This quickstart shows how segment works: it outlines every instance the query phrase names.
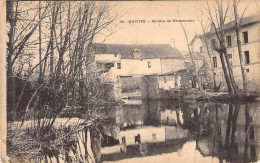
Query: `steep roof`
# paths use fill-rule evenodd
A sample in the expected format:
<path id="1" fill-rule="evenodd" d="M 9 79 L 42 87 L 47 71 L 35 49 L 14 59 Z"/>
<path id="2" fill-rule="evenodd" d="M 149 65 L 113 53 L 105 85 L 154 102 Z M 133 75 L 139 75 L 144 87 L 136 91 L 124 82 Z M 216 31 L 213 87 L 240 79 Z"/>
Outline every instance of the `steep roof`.
<path id="1" fill-rule="evenodd" d="M 158 74 L 158 76 L 162 76 L 176 74 L 174 73 L 182 72 L 186 71 L 187 73 L 187 69 L 182 69 L 175 71 L 171 71 L 164 73 Z"/>
<path id="2" fill-rule="evenodd" d="M 204 60 L 204 57 L 200 54 L 202 53 L 197 52 L 193 52 L 192 55 L 194 60 Z M 190 60 L 190 56 L 188 52 L 182 52 L 183 55 L 185 59 Z"/>
<path id="3" fill-rule="evenodd" d="M 177 48 L 173 47 L 168 44 L 94 44 L 93 49 L 94 53 L 97 54 L 113 54 L 120 53 L 122 59 L 134 59 L 133 52 L 136 49 L 140 50 L 142 55 L 142 59 L 147 59 L 164 58 L 183 59 L 185 58 L 183 56 Z"/>
<path id="4" fill-rule="evenodd" d="M 240 26 L 242 27 L 245 26 L 252 24 L 254 24 L 260 22 L 260 14 L 255 14 L 257 15 L 253 15 L 245 17 L 242 18 Z M 231 22 L 225 24 L 224 27 L 226 30 L 230 30 L 235 27 L 235 21 L 231 21 Z M 197 38 L 200 39 L 204 36 L 203 34 L 199 35 L 195 35 L 191 41 L 190 44 L 191 46 Z M 212 31 L 207 32 L 205 35 L 210 35 L 215 34 L 215 30 L 210 30 Z"/>
<path id="5" fill-rule="evenodd" d="M 242 18 L 240 25 L 242 27 L 253 24 L 259 23 L 260 21 L 260 14 L 257 14 L 253 15 L 245 17 Z M 233 30 L 231 29 L 235 28 L 235 21 L 231 21 L 231 22 L 225 24 L 224 27 L 225 30 Z M 208 35 L 215 34 L 215 30 L 210 30 L 210 31 L 205 34 Z M 199 35 L 201 36 L 197 36 L 200 37 L 204 35 Z"/>
<path id="6" fill-rule="evenodd" d="M 258 22 L 260 21 L 260 15 L 259 14 L 257 15 L 253 15 L 242 18 L 240 26 L 241 25 L 242 26 L 247 25 Z M 232 21 L 226 24 L 225 23 L 225 27 L 233 27 L 235 25 L 235 21 Z"/>
<path id="7" fill-rule="evenodd" d="M 196 39 L 202 37 L 200 35 L 196 35 L 195 33 L 195 35 L 191 41 L 190 44 L 191 46 L 195 41 Z"/>

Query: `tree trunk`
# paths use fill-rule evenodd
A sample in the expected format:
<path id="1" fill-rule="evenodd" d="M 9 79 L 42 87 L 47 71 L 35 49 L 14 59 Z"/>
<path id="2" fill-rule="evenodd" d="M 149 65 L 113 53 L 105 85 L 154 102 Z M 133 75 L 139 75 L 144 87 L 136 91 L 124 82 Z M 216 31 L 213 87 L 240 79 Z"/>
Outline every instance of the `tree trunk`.
<path id="1" fill-rule="evenodd" d="M 50 63 L 50 75 L 54 74 L 53 73 L 53 68 L 54 60 L 53 62 L 54 52 L 54 48 L 53 46 L 54 42 L 53 37 L 54 37 L 53 33 L 55 29 L 55 25 L 56 21 L 57 13 L 55 12 L 56 8 L 56 4 L 57 3 L 53 2 L 53 6 L 52 17 L 51 25 L 50 38 L 51 36 L 50 41 L 51 48 Z"/>
<path id="2" fill-rule="evenodd" d="M 228 89 L 229 94 L 234 97 L 234 93 L 237 94 L 237 89 L 234 78 L 232 69 L 229 63 L 229 61 L 227 55 L 227 50 L 225 46 L 225 31 L 224 26 L 226 15 L 226 13 L 223 13 L 223 9 L 222 2 L 220 2 L 217 0 L 216 0 L 217 6 L 217 10 L 219 19 L 218 21 L 219 23 L 218 30 L 216 26 L 215 25 L 215 30 L 219 40 L 220 46 L 219 52 L 222 65 L 223 72 L 225 77 Z M 212 15 L 210 15 L 212 20 L 210 20 L 214 22 Z M 225 57 L 225 59 L 223 58 Z M 227 68 L 226 66 L 227 64 Z M 223 56 L 224 54 L 224 57 Z"/>
<path id="3" fill-rule="evenodd" d="M 232 68 L 230 64 L 230 62 L 227 54 L 227 50 L 225 46 L 223 47 L 224 51 L 224 54 L 227 65 L 230 78 L 231 84 L 233 88 L 235 96 L 236 94 L 237 96 L 238 91 L 237 90 L 237 86 L 235 82 Z"/>
<path id="4" fill-rule="evenodd" d="M 218 91 L 217 87 L 215 74 L 213 65 L 212 64 L 212 60 L 209 50 L 208 44 L 206 38 L 204 38 L 204 41 L 206 46 L 207 52 L 210 62 L 211 68 L 213 79 L 214 88 L 214 92 L 217 92 Z M 205 32 L 203 28 L 203 32 L 205 36 Z"/>
<path id="5" fill-rule="evenodd" d="M 235 26 L 237 41 L 237 45 L 239 56 L 241 71 L 243 80 L 243 84 L 244 92 L 245 96 L 248 96 L 247 83 L 246 73 L 245 72 L 244 61 L 241 48 L 240 31 L 240 26 L 238 22 L 239 20 L 238 21 L 237 5 L 236 0 L 233 0 L 234 13 L 235 17 Z"/>
<path id="6" fill-rule="evenodd" d="M 101 137 L 97 131 L 91 130 L 90 132 L 91 146 L 92 152 L 94 156 L 95 162 L 98 163 L 100 162 L 101 154 Z"/>
<path id="7" fill-rule="evenodd" d="M 214 90 L 214 92 L 217 92 L 218 91 L 217 87 L 215 74 L 214 69 L 212 62 L 211 53 L 210 55 L 209 47 L 207 41 L 206 32 L 202 22 L 202 19 L 201 21 L 199 20 L 201 27 L 202 30 L 204 35 L 203 40 L 204 41 L 206 46 L 207 52 L 209 58 L 211 69 L 212 74 L 213 78 Z"/>
<path id="8" fill-rule="evenodd" d="M 7 2 L 8 7 L 7 10 L 7 21 L 9 21 L 10 25 L 10 30 L 8 34 L 8 37 L 9 39 L 7 43 L 7 52 L 8 50 L 7 57 L 7 77 L 9 77 L 13 75 L 12 68 L 13 66 L 12 61 L 12 57 L 14 54 L 14 40 L 15 30 L 16 22 L 15 18 L 17 14 L 17 9 L 14 14 L 14 2 L 12 1 Z"/>
<path id="9" fill-rule="evenodd" d="M 223 55 L 223 52 L 219 52 L 219 54 L 221 62 L 224 75 L 228 90 L 229 94 L 233 96 L 234 93 L 232 88 L 230 78 L 227 71 Z"/>
<path id="10" fill-rule="evenodd" d="M 39 75 L 39 81 L 41 82 L 42 81 L 41 77 L 42 79 L 42 70 L 41 55 L 41 1 L 39 1 L 39 64 L 40 62 L 39 68 L 39 72 L 40 70 Z"/>
<path id="11" fill-rule="evenodd" d="M 196 76 L 195 76 L 197 80 L 199 89 L 202 93 L 203 91 L 201 87 L 201 81 L 199 77 L 198 76 L 198 71 L 195 64 L 192 54 L 189 44 L 188 38 L 187 35 L 186 30 L 181 22 L 180 23 L 182 28 L 185 35 L 186 41 L 187 46 L 189 53 L 192 63 L 192 64 L 194 67 L 194 71 Z"/>
<path id="12" fill-rule="evenodd" d="M 234 79 L 233 72 L 228 59 L 227 55 L 227 51 L 225 45 L 225 40 L 224 23 L 224 18 L 222 4 L 219 4 L 219 1 L 217 1 L 219 17 L 219 27 L 220 31 L 219 34 L 219 39 L 221 55 L 220 56 L 222 57 L 221 60 L 224 74 L 226 79 L 227 85 L 228 88 L 231 89 L 228 87 L 232 87 L 232 97 L 235 94 L 237 94 L 237 88 Z M 225 60 L 224 61 L 223 54 L 225 58 Z M 225 62 L 227 65 L 227 70 L 226 67 Z M 229 83 L 231 84 L 229 86 L 228 82 Z M 227 71 L 228 69 L 228 73 Z M 229 92 L 231 92 L 230 90 Z M 229 82 L 228 81 L 229 79 Z"/>
<path id="13" fill-rule="evenodd" d="M 88 160 L 88 155 L 89 157 L 88 151 L 87 144 L 88 146 L 87 142 L 88 144 L 88 130 L 87 126 L 84 130 L 85 134 L 85 139 L 84 137 L 85 143 L 84 141 L 85 155 L 85 160 Z"/>

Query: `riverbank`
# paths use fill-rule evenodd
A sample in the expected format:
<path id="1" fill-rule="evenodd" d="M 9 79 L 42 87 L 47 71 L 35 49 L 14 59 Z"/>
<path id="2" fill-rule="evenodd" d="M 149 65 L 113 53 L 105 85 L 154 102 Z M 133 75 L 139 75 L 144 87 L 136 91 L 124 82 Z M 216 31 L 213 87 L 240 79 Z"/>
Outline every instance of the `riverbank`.
<path id="1" fill-rule="evenodd" d="M 251 94 L 248 96 L 243 95 L 245 94 L 239 94 L 236 96 L 231 96 L 227 93 L 229 92 L 207 92 L 207 93 L 197 96 L 196 101 L 201 101 L 218 102 L 228 102 L 233 101 L 246 102 L 250 102 L 257 101 L 257 98 L 259 98 L 259 94 Z"/>
<path id="2" fill-rule="evenodd" d="M 208 92 L 206 91 L 202 93 L 201 91 L 197 90 L 179 90 L 177 91 L 169 90 L 167 91 L 161 91 L 160 94 L 160 100 L 171 100 L 188 101 L 186 102 L 192 101 L 196 101 L 215 102 L 228 102 L 235 101 L 246 102 L 250 102 L 257 101 L 260 97 L 259 93 L 248 93 L 251 95 L 247 96 L 243 95 L 245 94 L 240 93 L 236 96 L 230 96 L 228 92 Z"/>

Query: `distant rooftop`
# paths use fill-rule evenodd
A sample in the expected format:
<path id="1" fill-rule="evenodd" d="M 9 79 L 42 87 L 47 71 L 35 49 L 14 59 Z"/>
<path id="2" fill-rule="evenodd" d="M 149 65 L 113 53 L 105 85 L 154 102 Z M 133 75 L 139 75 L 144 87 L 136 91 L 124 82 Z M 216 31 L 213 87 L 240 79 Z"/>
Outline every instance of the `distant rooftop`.
<path id="1" fill-rule="evenodd" d="M 260 22 L 260 14 L 254 14 L 256 15 L 252 15 L 245 17 L 242 18 L 240 26 L 243 26 L 241 27 L 253 24 L 258 23 Z M 232 21 L 227 23 L 224 25 L 224 27 L 227 31 L 228 30 L 229 30 L 235 27 L 235 21 Z M 204 35 L 202 34 L 200 35 L 195 35 L 191 41 L 190 44 L 194 44 L 192 43 L 194 42 L 196 38 L 200 38 Z M 212 30 L 208 32 L 207 31 L 206 35 L 210 35 L 215 34 L 215 30 Z"/>
<path id="2" fill-rule="evenodd" d="M 93 49 L 95 54 L 115 54 L 120 53 L 122 59 L 132 59 L 134 58 L 133 53 L 136 49 L 140 50 L 142 55 L 141 59 L 149 59 L 162 58 L 180 59 L 184 59 L 183 55 L 182 55 L 178 49 L 168 44 L 94 44 Z"/>
<path id="3" fill-rule="evenodd" d="M 240 25 L 242 26 L 252 24 L 260 21 L 260 14 L 255 14 L 257 15 L 253 15 L 245 17 L 242 18 L 241 23 Z M 234 27 L 235 23 L 235 21 L 232 21 L 226 24 L 225 23 L 225 27 Z"/>
<path id="4" fill-rule="evenodd" d="M 198 52 L 193 52 L 192 55 L 194 60 L 204 60 L 204 57 Z M 186 60 L 190 60 L 191 58 L 190 59 L 190 54 L 187 52 L 182 52 L 183 55 Z"/>

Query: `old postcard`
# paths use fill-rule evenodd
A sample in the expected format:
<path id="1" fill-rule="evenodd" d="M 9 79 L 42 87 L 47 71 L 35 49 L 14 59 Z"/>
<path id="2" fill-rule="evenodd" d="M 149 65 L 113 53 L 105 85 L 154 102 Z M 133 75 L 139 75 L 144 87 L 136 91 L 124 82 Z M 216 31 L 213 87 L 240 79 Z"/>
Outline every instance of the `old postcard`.
<path id="1" fill-rule="evenodd" d="M 91 162 L 95 163 L 104 162 L 131 163 L 142 162 L 147 163 L 190 162 L 258 162 L 260 158 L 260 72 L 260 2 L 256 0 L 227 0 L 165 1 L 8 1 L 1 1 L 1 73 L 1 103 L 1 153 L 0 162 Z"/>

